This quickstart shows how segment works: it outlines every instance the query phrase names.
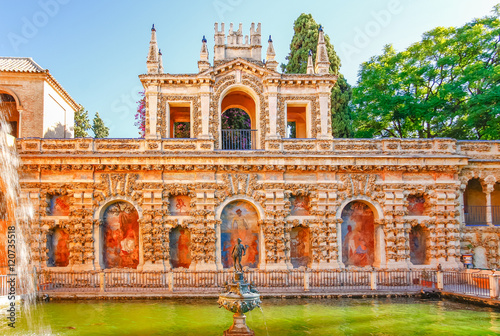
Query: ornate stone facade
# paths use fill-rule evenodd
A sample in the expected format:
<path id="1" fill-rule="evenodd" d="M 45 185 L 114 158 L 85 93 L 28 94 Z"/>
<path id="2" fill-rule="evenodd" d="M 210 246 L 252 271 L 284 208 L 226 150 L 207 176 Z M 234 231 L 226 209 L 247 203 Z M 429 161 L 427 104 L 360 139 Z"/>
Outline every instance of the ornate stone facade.
<path id="1" fill-rule="evenodd" d="M 189 270 L 220 269 L 227 264 L 228 247 L 223 244 L 228 226 L 240 234 L 256 235 L 253 244 L 256 267 L 263 269 L 286 269 L 292 267 L 292 250 L 309 249 L 307 267 L 329 269 L 376 267 L 381 269 L 422 268 L 463 268 L 460 258 L 472 245 L 486 267 L 497 268 L 500 263 L 499 248 L 500 230 L 493 210 L 486 210 L 485 227 L 467 226 L 464 199 L 469 181 L 477 178 L 484 187 L 488 207 L 494 209 L 497 186 L 500 181 L 500 142 L 489 141 L 476 142 L 447 139 L 331 139 L 329 93 L 337 77 L 324 72 L 294 75 L 277 73 L 273 62 L 262 63 L 254 45 L 243 43 L 236 33 L 226 51 L 232 57 L 224 57 L 224 45 L 217 41 L 217 61 L 211 67 L 206 58 L 206 39 L 203 43 L 199 73 L 192 75 L 171 75 L 160 72 L 161 62 L 156 56 L 156 41 L 152 40 L 147 74 L 139 76 L 147 96 L 147 139 L 19 139 L 17 144 L 23 163 L 21 178 L 23 197 L 31 200 L 37 215 L 32 234 L 33 262 L 43 268 L 47 266 L 47 238 L 56 227 L 68 230 L 69 265 L 58 269 L 100 269 L 104 267 L 103 252 L 111 243 L 103 234 L 104 214 L 108 206 L 118 202 L 126 202 L 137 211 L 139 228 L 138 247 L 138 270 L 170 270 L 172 255 L 186 254 Z M 221 117 L 224 107 L 240 107 L 249 114 L 257 134 L 256 146 L 247 150 L 225 150 L 221 138 Z M 305 139 L 287 138 L 287 111 L 305 114 Z M 170 127 L 175 117 L 188 112 L 192 138 L 174 139 Z M 257 217 L 255 233 L 249 224 L 226 209 L 236 202 L 249 205 L 245 208 Z M 53 197 L 66 194 L 69 211 L 65 216 L 54 216 L 47 210 Z M 292 239 L 291 230 L 299 227 L 305 229 L 310 237 L 307 242 Z M 107 223 L 122 226 L 120 254 L 127 254 L 125 221 Z M 424 243 L 423 262 L 414 263 L 412 257 Z M 260 28 L 251 32 L 253 40 L 260 39 Z M 415 232 L 425 232 L 423 239 L 413 239 Z M 238 42 L 245 46 L 238 55 Z M 173 212 L 173 205 L 186 211 Z"/>

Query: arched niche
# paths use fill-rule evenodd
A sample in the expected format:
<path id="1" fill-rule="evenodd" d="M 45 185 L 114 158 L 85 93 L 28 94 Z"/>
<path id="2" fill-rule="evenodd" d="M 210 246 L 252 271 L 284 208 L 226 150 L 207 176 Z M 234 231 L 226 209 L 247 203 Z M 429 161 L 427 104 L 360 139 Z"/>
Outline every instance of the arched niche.
<path id="1" fill-rule="evenodd" d="M 64 228 L 56 227 L 48 232 L 47 237 L 47 250 L 48 255 L 47 266 L 50 267 L 65 267 L 69 265 L 69 233 Z"/>
<path id="2" fill-rule="evenodd" d="M 408 216 L 422 216 L 427 214 L 428 205 L 427 202 L 426 197 L 422 194 L 412 194 L 407 196 L 407 200 L 408 206 L 407 205 Z"/>
<path id="3" fill-rule="evenodd" d="M 191 264 L 191 253 L 190 249 L 191 237 L 189 229 L 179 226 L 175 226 L 177 227 L 171 229 L 169 233 L 169 240 L 170 260 L 172 268 L 189 268 Z"/>
<path id="4" fill-rule="evenodd" d="M 248 246 L 241 262 L 244 267 L 254 268 L 258 267 L 259 261 L 259 256 L 260 228 L 258 224 L 259 218 L 259 212 L 250 202 L 243 200 L 235 200 L 226 204 L 222 209 L 220 216 L 221 221 L 220 234 L 220 240 L 221 262 L 223 268 L 230 268 L 234 266 L 232 255 L 232 249 L 237 243 L 238 238 L 242 239 L 242 244 Z"/>
<path id="5" fill-rule="evenodd" d="M 429 264 L 429 257 L 427 253 L 428 249 L 427 248 L 429 236 L 429 231 L 425 228 L 420 225 L 415 225 L 417 226 L 413 226 L 409 234 L 410 252 L 410 260 L 413 265 L 424 265 Z"/>
<path id="6" fill-rule="evenodd" d="M 139 263 L 139 237 L 139 226 L 138 222 L 139 216 L 138 212 L 132 204 L 124 201 L 116 201 L 105 206 L 102 213 L 101 240 L 100 244 L 102 257 L 101 259 L 103 268 L 129 268 L 136 269 Z"/>
<path id="7" fill-rule="evenodd" d="M 342 257 L 342 261 L 345 266 L 354 266 L 358 267 L 373 266 L 376 260 L 381 258 L 378 256 L 380 247 L 376 238 L 375 227 L 375 215 L 372 207 L 366 202 L 359 200 L 354 200 L 345 205 L 341 212 L 341 217 L 343 221 L 341 225 Z"/>
<path id="8" fill-rule="evenodd" d="M 310 231 L 309 227 L 300 226 L 296 226 L 291 229 L 290 234 L 290 258 L 293 268 L 305 267 L 309 267 L 311 262 L 311 244 Z"/>

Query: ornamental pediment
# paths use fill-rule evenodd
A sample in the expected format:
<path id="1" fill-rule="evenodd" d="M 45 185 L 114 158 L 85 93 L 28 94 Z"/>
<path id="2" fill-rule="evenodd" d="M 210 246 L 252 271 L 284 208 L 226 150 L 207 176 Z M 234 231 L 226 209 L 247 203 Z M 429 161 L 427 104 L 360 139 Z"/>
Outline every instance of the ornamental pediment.
<path id="1" fill-rule="evenodd" d="M 216 77 L 222 77 L 230 73 L 234 73 L 236 71 L 240 71 L 244 72 L 260 77 L 278 75 L 276 76 L 280 76 L 280 74 L 274 71 L 270 70 L 259 64 L 240 58 L 237 58 L 221 64 L 215 67 L 211 70 L 207 71 L 207 75 L 209 73 Z"/>

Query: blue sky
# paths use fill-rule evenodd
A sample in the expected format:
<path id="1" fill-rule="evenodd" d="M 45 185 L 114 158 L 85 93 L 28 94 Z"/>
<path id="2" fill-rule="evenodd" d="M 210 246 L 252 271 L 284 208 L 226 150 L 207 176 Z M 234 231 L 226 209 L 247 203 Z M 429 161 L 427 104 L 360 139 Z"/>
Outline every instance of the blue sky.
<path id="1" fill-rule="evenodd" d="M 381 52 L 385 44 L 392 43 L 399 51 L 418 41 L 423 33 L 437 26 L 460 26 L 473 18 L 488 15 L 498 0 L 362 0 L 348 1 L 332 0 L 318 1 L 289 0 L 285 1 L 239 0 L 144 1 L 44 0 L 0 0 L 0 56 L 16 56 L 31 57 L 41 66 L 48 69 L 78 103 L 84 106 L 92 116 L 97 110 L 110 129 L 110 137 L 129 138 L 138 136 L 137 129 L 133 124 L 138 92 L 142 88 L 137 76 L 146 72 L 146 60 L 152 22 L 156 26 L 159 46 L 162 50 L 165 73 L 196 73 L 202 35 L 207 37 L 211 59 L 213 55 L 214 22 L 225 22 L 227 32 L 229 22 L 242 23 L 244 34 L 248 34 L 251 22 L 262 22 L 263 42 L 272 34 L 278 62 L 284 63 L 293 33 L 293 22 L 302 13 L 311 13 L 316 21 L 323 25 L 342 61 L 341 71 L 351 84 L 355 84 L 360 63 Z M 265 57 L 266 44 L 261 55 Z"/>

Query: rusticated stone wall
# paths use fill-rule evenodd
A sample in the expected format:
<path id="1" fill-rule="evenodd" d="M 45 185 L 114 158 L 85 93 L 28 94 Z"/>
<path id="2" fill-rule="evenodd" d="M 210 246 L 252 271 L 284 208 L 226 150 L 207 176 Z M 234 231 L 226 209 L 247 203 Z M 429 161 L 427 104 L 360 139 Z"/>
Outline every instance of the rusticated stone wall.
<path id="1" fill-rule="evenodd" d="M 190 269 L 221 269 L 221 213 L 226 205 L 234 201 L 248 202 L 257 210 L 259 218 L 259 268 L 274 269 L 292 268 L 290 231 L 295 227 L 308 227 L 310 234 L 310 260 L 308 268 L 361 268 L 342 263 L 342 211 L 350 202 L 357 201 L 367 205 L 374 214 L 374 261 L 367 267 L 384 268 L 421 268 L 442 266 L 446 268 L 461 268 L 460 256 L 468 251 L 469 243 L 476 250 L 480 263 L 495 268 L 499 265 L 499 230 L 496 226 L 480 227 L 465 227 L 463 220 L 463 192 L 468 179 L 479 178 L 490 184 L 500 180 L 500 168 L 495 155 L 483 156 L 483 160 L 477 160 L 471 155 L 431 152 L 434 148 L 459 147 L 447 140 L 410 142 L 418 147 L 414 152 L 392 154 L 352 155 L 352 151 L 313 153 L 308 156 L 285 152 L 217 152 L 211 151 L 173 152 L 168 157 L 162 152 L 150 153 L 150 140 L 133 140 L 139 149 L 131 153 L 127 148 L 107 148 L 104 157 L 97 152 L 103 150 L 95 140 L 44 140 L 28 139 L 17 141 L 23 162 L 21 178 L 23 197 L 31 199 L 37 218 L 32 224 L 31 244 L 35 263 L 47 268 L 48 252 L 47 238 L 55 228 L 63 228 L 68 234 L 69 265 L 53 269 L 99 269 L 103 267 L 103 215 L 108 205 L 120 201 L 130 203 L 139 213 L 139 270 L 170 269 L 170 231 L 179 226 L 189 230 Z M 409 234 L 417 225 L 425 232 L 426 256 L 423 266 L 411 264 L 412 243 Z M 66 195 L 70 211 L 64 216 L 53 216 L 50 212 L 50 198 L 56 195 Z M 178 195 L 190 197 L 189 211 L 181 215 L 171 214 L 169 200 Z M 409 215 L 409 196 L 423 197 L 425 212 Z M 307 201 L 307 213 L 299 215 L 293 214 L 291 201 L 295 196 Z M 364 147 L 377 148 L 383 141 L 352 140 L 350 151 Z M 92 151 L 75 153 L 65 149 L 70 145 L 76 148 L 89 145 Z M 343 146 L 342 141 L 322 141 L 332 148 Z M 407 142 L 394 141 L 398 148 Z M 432 148 L 422 149 L 420 145 L 430 144 Z"/>

